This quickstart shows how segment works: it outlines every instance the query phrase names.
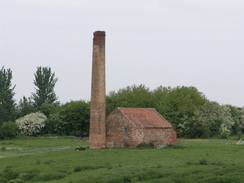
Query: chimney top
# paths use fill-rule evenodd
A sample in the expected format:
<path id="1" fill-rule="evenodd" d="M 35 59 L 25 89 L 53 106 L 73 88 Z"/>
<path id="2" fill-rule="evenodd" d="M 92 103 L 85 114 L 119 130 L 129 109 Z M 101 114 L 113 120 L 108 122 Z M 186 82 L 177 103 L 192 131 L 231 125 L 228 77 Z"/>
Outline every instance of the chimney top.
<path id="1" fill-rule="evenodd" d="M 94 31 L 93 44 L 94 45 L 105 45 L 105 38 L 106 34 L 105 31 L 96 31 L 95 33 Z"/>

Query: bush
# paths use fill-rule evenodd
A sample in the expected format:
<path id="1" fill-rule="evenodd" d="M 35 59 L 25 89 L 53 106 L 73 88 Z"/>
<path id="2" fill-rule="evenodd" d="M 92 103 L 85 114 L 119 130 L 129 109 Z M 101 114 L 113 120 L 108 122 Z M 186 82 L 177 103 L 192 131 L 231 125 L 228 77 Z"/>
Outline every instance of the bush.
<path id="1" fill-rule="evenodd" d="M 8 149 L 5 147 L 1 147 L 0 150 L 2 151 L 6 151 Z"/>
<path id="2" fill-rule="evenodd" d="M 223 139 L 228 139 L 229 135 L 225 132 L 223 132 L 220 134 L 220 138 Z"/>
<path id="3" fill-rule="evenodd" d="M 37 112 L 36 113 L 32 113 L 20 118 L 16 120 L 16 123 L 18 126 L 22 135 L 37 135 L 45 125 L 46 117 L 43 113 Z"/>
<path id="4" fill-rule="evenodd" d="M 72 101 L 68 103 L 67 103 L 61 107 L 59 112 L 49 114 L 47 121 L 46 119 L 45 127 L 43 128 L 42 133 L 51 133 L 61 135 L 71 135 L 81 137 L 85 137 L 89 135 L 89 126 L 90 114 L 89 103 L 84 101 Z"/>
<path id="5" fill-rule="evenodd" d="M 65 128 L 66 135 L 72 135 L 81 137 L 85 137 L 89 135 L 89 128 L 90 114 L 90 110 L 89 103 L 84 101 L 72 101 L 68 103 L 66 103 L 63 107 L 62 114 L 64 115 L 63 122 L 65 122 L 65 125 L 63 125 Z"/>
<path id="6" fill-rule="evenodd" d="M 199 164 L 202 165 L 207 165 L 207 160 L 205 159 L 201 159 L 200 161 L 199 159 Z"/>
<path id="7" fill-rule="evenodd" d="M 83 165 L 85 166 L 77 166 L 74 168 L 74 172 L 79 172 L 87 170 L 94 170 L 102 168 L 105 168 L 101 166 L 91 166 L 87 165 L 89 166 Z"/>
<path id="8" fill-rule="evenodd" d="M 18 173 L 13 171 L 12 168 L 13 167 L 6 167 L 1 175 L 1 178 L 4 178 L 8 180 L 12 180 L 17 178 L 18 177 Z"/>
<path id="9" fill-rule="evenodd" d="M 63 178 L 67 176 L 67 175 L 66 173 L 56 172 L 52 172 L 50 173 L 43 174 L 37 178 L 39 179 L 37 180 L 43 181 L 47 181 L 58 180 Z"/>
<path id="10" fill-rule="evenodd" d="M 0 128 L 0 139 L 11 139 L 17 137 L 19 134 L 19 129 L 16 123 L 10 121 L 8 122 L 3 123 L 1 127 Z"/>
<path id="11" fill-rule="evenodd" d="M 3 178 L 0 177 L 0 183 L 7 183 L 9 181 L 7 179 Z"/>

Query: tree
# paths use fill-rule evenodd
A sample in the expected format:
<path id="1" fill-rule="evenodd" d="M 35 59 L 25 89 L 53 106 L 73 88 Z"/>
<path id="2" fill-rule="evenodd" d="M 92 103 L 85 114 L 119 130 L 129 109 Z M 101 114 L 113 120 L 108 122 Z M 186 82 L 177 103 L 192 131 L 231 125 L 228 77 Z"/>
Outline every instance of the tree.
<path id="1" fill-rule="evenodd" d="M 64 116 L 64 119 L 63 119 L 66 123 L 65 127 L 65 131 L 67 135 L 71 135 L 83 137 L 88 136 L 89 132 L 90 111 L 90 103 L 85 101 L 72 101 L 70 102 L 65 104 L 62 109 L 61 112 Z"/>
<path id="2" fill-rule="evenodd" d="M 15 86 L 12 87 L 12 82 L 11 84 L 12 76 L 12 71 L 9 69 L 5 69 L 3 66 L 0 71 L 0 126 L 3 122 L 12 121 L 13 121 L 15 117 L 15 102 L 13 98 L 15 94 L 14 91 Z"/>
<path id="3" fill-rule="evenodd" d="M 25 98 L 27 97 L 23 96 L 23 99 L 20 99 L 19 104 L 19 110 L 20 108 L 19 113 L 19 117 L 22 117 L 28 114 L 32 113 L 36 111 L 33 105 L 33 103 L 30 98 Z"/>
<path id="4" fill-rule="evenodd" d="M 44 103 L 52 104 L 58 101 L 55 93 L 54 90 L 55 85 L 58 80 L 59 79 L 55 77 L 55 73 L 52 73 L 51 68 L 47 67 L 38 67 L 36 73 L 34 74 L 35 76 L 34 85 L 36 86 L 35 91 L 36 89 L 36 93 L 32 93 L 32 98 L 34 101 L 34 106 L 39 109 L 40 106 Z"/>
<path id="5" fill-rule="evenodd" d="M 194 111 L 195 111 L 207 101 L 206 97 L 194 87 L 179 86 L 174 88 L 160 86 L 153 91 L 152 95 L 153 99 L 153 103 L 155 107 L 159 112 L 161 114 L 171 123 L 177 132 L 179 131 L 186 118 L 192 117 L 194 115 Z"/>
<path id="6" fill-rule="evenodd" d="M 90 106 L 89 102 L 83 101 L 72 101 L 68 103 L 67 103 L 59 108 L 59 111 L 49 114 L 49 116 L 46 122 L 46 126 L 43 130 L 44 133 L 55 133 L 61 135 L 71 135 L 83 137 L 88 136 L 89 132 L 90 111 Z"/>
<path id="7" fill-rule="evenodd" d="M 211 102 L 209 101 L 202 105 L 201 107 L 194 111 L 194 115 L 192 117 L 188 118 L 187 117 L 184 121 L 183 128 L 184 126 L 183 135 L 183 136 L 191 138 L 206 138 L 214 136 L 219 135 L 221 131 L 220 127 L 223 121 L 223 108 L 216 102 Z"/>
<path id="8" fill-rule="evenodd" d="M 117 92 L 113 91 L 110 92 L 106 99 L 107 113 L 108 114 L 117 107 L 132 107 L 141 108 L 152 107 L 151 98 L 151 91 L 146 86 L 141 84 L 142 85 L 138 85 L 128 86 L 125 88 L 118 90 Z"/>

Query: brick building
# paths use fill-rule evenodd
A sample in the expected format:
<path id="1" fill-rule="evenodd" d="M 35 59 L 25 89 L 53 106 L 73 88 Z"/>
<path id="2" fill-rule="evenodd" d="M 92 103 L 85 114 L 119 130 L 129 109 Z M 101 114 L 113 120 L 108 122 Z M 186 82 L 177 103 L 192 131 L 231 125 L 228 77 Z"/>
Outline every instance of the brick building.
<path id="1" fill-rule="evenodd" d="M 106 119 L 106 89 L 105 82 L 106 84 L 105 71 L 105 38 L 106 34 L 103 30 L 94 32 L 93 43 L 92 68 L 91 99 L 90 106 L 90 122 L 89 145 L 89 149 L 99 149 L 109 147 L 135 147 L 139 144 L 144 143 L 158 142 L 164 144 L 176 144 L 176 134 L 172 127 L 155 109 L 149 108 L 116 108 Z"/>
<path id="2" fill-rule="evenodd" d="M 108 148 L 115 147 L 121 147 L 132 148 L 142 143 L 148 143 L 155 142 L 163 144 L 176 144 L 176 133 L 173 129 L 170 123 L 159 114 L 155 109 L 151 108 L 123 108 L 119 107 L 114 110 L 106 119 L 106 135 L 107 141 L 106 145 Z"/>

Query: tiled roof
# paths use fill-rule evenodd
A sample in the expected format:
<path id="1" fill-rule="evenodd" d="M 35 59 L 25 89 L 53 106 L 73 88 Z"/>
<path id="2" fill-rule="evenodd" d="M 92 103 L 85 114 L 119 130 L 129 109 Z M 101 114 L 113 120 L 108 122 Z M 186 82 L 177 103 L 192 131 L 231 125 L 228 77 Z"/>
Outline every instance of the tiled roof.
<path id="1" fill-rule="evenodd" d="M 124 115 L 127 119 L 133 123 L 136 127 L 149 128 L 172 128 L 171 124 L 165 119 L 153 108 L 126 108 L 118 107 L 118 108 Z"/>

